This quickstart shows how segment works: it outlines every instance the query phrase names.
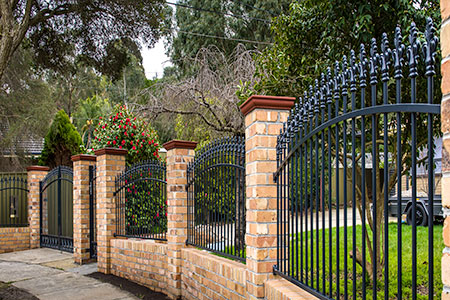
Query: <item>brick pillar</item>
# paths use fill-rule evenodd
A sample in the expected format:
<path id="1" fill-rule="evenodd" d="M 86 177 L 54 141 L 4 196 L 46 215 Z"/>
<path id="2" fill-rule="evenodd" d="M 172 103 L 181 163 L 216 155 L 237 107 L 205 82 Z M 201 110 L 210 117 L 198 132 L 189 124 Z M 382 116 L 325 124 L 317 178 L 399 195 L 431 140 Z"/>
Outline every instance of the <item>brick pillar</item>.
<path id="1" fill-rule="evenodd" d="M 115 200 L 113 196 L 115 189 L 115 177 L 125 169 L 125 157 L 128 151 L 115 148 L 106 148 L 95 151 L 97 158 L 96 162 L 97 168 L 96 188 L 97 194 L 96 204 L 97 238 L 97 261 L 98 271 L 106 274 L 110 274 L 111 265 L 110 246 L 110 240 L 114 238 L 116 222 L 115 208 Z"/>
<path id="2" fill-rule="evenodd" d="M 168 212 L 168 230 L 167 234 L 168 252 L 168 294 L 173 299 L 177 299 L 181 297 L 181 248 L 185 245 L 187 238 L 187 194 L 186 190 L 187 178 L 187 166 L 189 162 L 193 160 L 195 154 L 194 150 L 197 144 L 196 142 L 183 141 L 173 140 L 163 145 L 167 152 L 167 190 Z"/>
<path id="3" fill-rule="evenodd" d="M 443 134 L 442 163 L 442 201 L 444 213 L 446 218 L 444 224 L 443 236 L 445 247 L 442 259 L 442 281 L 444 286 L 442 296 L 442 300 L 450 300 L 450 187 L 450 161 L 449 157 L 450 149 L 450 0 L 440 0 L 442 22 L 441 29 L 441 39 L 442 61 L 441 65 L 442 81 L 441 89 L 443 96 L 441 107 L 441 129 Z"/>
<path id="4" fill-rule="evenodd" d="M 277 187 L 273 180 L 273 174 L 276 170 L 276 149 L 277 137 L 283 124 L 287 119 L 290 110 L 294 104 L 295 98 L 288 97 L 252 96 L 246 102 L 242 104 L 240 108 L 245 117 L 246 157 L 246 205 L 247 211 L 246 216 L 247 230 L 246 235 L 247 299 L 264 299 L 264 282 L 273 276 L 273 267 L 276 263 L 277 243 L 277 213 L 276 209 L 277 193 Z"/>
<path id="5" fill-rule="evenodd" d="M 28 221 L 30 228 L 30 247 L 31 249 L 40 247 L 40 182 L 47 175 L 49 171 L 49 167 L 37 166 L 31 166 L 27 168 L 28 199 Z"/>
<path id="6" fill-rule="evenodd" d="M 73 234 L 74 258 L 75 263 L 82 264 L 88 262 L 90 259 L 90 219 L 89 175 L 89 166 L 96 164 L 96 156 L 92 155 L 77 155 L 72 156 L 73 166 Z"/>

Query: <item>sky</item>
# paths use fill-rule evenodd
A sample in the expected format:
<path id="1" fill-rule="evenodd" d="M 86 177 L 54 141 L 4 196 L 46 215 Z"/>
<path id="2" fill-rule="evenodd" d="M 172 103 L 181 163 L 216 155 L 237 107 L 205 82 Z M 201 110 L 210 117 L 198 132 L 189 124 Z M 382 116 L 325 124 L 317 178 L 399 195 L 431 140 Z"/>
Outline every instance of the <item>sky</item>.
<path id="1" fill-rule="evenodd" d="M 169 58 L 165 55 L 164 40 L 160 39 L 153 48 L 149 49 L 143 45 L 141 53 L 143 60 L 143 66 L 145 70 L 146 77 L 149 79 L 156 77 L 161 78 L 163 74 L 164 67 L 170 66 Z"/>

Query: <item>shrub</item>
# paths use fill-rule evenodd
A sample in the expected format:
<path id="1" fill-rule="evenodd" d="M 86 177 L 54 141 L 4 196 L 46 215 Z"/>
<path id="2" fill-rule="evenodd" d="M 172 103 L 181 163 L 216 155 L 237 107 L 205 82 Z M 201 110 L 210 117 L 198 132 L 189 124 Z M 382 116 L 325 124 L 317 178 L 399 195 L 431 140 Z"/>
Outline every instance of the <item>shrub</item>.
<path id="1" fill-rule="evenodd" d="M 39 160 L 39 164 L 48 166 L 51 168 L 61 165 L 72 166 L 71 156 L 80 153 L 81 149 L 80 147 L 82 143 L 81 136 L 71 122 L 67 114 L 62 109 L 56 115 L 45 138 L 43 150 Z"/>
<path id="2" fill-rule="evenodd" d="M 100 117 L 95 129 L 94 130 L 94 139 L 92 142 L 92 151 L 107 147 L 111 147 L 116 148 L 128 150 L 126 161 L 129 166 L 137 162 L 145 160 L 160 160 L 158 152 L 160 147 L 157 134 L 153 128 L 148 123 L 132 114 L 124 105 L 116 105 L 109 116 L 104 117 Z"/>

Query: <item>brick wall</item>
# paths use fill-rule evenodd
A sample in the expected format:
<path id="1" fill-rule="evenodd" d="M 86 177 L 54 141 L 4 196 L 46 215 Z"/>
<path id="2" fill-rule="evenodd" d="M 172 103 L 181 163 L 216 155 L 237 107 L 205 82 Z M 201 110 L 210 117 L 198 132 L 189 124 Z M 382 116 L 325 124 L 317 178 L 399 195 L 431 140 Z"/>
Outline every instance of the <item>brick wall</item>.
<path id="1" fill-rule="evenodd" d="M 183 299 L 214 299 L 223 300 L 234 299 L 232 300 L 246 299 L 246 267 L 244 264 L 216 256 L 205 251 L 192 248 L 184 248 L 182 251 L 182 295 Z"/>
<path id="2" fill-rule="evenodd" d="M 111 242 L 111 274 L 125 278 L 138 283 L 159 292 L 164 292 L 167 287 L 167 244 L 158 243 L 150 240 L 118 239 L 113 239 Z"/>
<path id="3" fill-rule="evenodd" d="M 282 279 L 275 279 L 266 281 L 265 286 L 265 299 L 270 300 L 281 300 L 279 299 L 288 300 L 314 300 L 318 299 L 310 294 L 304 290 L 286 280 Z"/>
<path id="4" fill-rule="evenodd" d="M 12 227 L 10 228 L 0 228 L 0 253 L 4 253 L 8 252 L 19 251 L 30 249 L 30 227 Z"/>

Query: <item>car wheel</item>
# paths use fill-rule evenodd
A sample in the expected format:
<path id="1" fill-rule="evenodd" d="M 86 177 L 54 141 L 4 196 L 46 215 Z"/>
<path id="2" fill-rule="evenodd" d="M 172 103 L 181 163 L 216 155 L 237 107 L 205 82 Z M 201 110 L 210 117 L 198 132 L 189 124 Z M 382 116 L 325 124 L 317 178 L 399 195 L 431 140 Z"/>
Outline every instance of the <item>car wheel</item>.
<path id="1" fill-rule="evenodd" d="M 426 226 L 428 223 L 428 219 L 427 214 L 423 205 L 417 204 L 416 207 L 416 225 L 419 226 Z M 407 223 L 408 225 L 412 225 L 413 224 L 413 220 L 412 206 L 410 206 L 407 212 Z"/>

